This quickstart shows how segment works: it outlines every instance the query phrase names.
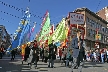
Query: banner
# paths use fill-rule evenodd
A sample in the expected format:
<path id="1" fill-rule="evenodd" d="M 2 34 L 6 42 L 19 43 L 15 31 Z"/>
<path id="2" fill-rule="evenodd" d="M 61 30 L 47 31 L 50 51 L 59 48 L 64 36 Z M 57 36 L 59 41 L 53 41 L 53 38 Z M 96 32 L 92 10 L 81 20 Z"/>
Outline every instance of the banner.
<path id="1" fill-rule="evenodd" d="M 83 14 L 70 12 L 70 24 L 84 24 L 84 15 Z"/>

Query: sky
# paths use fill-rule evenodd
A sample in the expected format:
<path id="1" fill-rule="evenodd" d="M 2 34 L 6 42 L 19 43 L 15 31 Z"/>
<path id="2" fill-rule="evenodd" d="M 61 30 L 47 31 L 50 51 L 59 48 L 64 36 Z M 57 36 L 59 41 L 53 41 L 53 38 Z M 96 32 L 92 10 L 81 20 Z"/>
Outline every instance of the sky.
<path id="1" fill-rule="evenodd" d="M 108 6 L 108 0 L 30 0 L 30 3 L 29 0 L 0 0 L 1 1 L 8 4 L 12 6 L 16 6 L 14 7 L 19 8 L 25 10 L 26 10 L 27 6 L 28 7 L 30 8 L 30 12 L 38 17 L 35 17 L 31 16 L 31 22 L 37 22 L 37 23 L 34 34 L 37 34 L 35 33 L 39 32 L 41 26 L 40 24 L 42 23 L 42 19 L 40 19 L 41 16 L 42 18 L 47 10 L 48 10 L 50 15 L 51 22 L 52 24 L 56 24 L 59 23 L 62 18 L 67 16 L 69 12 L 71 12 L 75 10 L 77 8 L 86 7 L 90 9 L 91 11 L 96 12 L 99 10 L 100 10 L 106 6 Z M 9 34 L 13 34 L 18 28 L 19 23 L 23 15 L 24 14 L 20 11 L 15 10 L 17 9 L 11 8 L 8 6 L 3 5 L 0 1 L 0 25 L 4 25 Z M 31 27 L 32 26 L 35 24 L 31 23 Z M 12 16 L 8 15 L 10 14 L 14 15 Z M 4 11 L 6 13 L 3 13 Z M 18 16 L 16 17 L 13 16 Z M 3 12 L 1 12 L 2 10 Z M 7 13 L 9 14 L 6 14 Z M 20 18 L 17 18 L 18 17 Z"/>

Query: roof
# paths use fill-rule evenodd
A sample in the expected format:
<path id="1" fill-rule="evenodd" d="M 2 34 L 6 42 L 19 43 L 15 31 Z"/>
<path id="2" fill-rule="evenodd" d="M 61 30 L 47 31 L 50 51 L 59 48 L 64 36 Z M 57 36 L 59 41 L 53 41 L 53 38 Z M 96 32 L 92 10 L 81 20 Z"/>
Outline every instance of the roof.
<path id="1" fill-rule="evenodd" d="M 95 15 L 97 14 L 91 11 L 87 8 L 83 7 L 84 8 L 78 8 L 73 12 L 79 12 L 86 11 L 87 12 L 101 21 L 106 24 L 108 24 L 108 22 L 97 15 Z"/>

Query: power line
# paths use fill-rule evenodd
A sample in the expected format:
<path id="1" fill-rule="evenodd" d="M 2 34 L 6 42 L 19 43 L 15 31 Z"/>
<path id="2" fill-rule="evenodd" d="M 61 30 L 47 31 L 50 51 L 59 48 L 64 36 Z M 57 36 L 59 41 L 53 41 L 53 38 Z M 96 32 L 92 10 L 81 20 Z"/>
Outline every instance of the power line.
<path id="1" fill-rule="evenodd" d="M 5 3 L 1 1 L 0 2 L 1 4 L 10 8 L 12 8 L 16 10 L 16 11 L 25 12 L 23 9 L 19 8 L 9 4 Z M 30 16 L 36 17 L 41 19 L 43 18 L 34 14 L 30 13 L 32 15 Z"/>
<path id="2" fill-rule="evenodd" d="M 12 8 L 16 10 L 17 11 L 19 11 L 23 13 L 24 12 L 26 11 L 22 9 L 24 8 L 19 8 L 12 5 L 6 3 L 2 1 L 0 1 L 1 4 L 10 8 Z M 45 18 L 31 13 L 29 14 L 33 17 L 35 17 L 41 19 Z M 59 23 L 54 21 L 53 21 L 51 20 L 52 23 Z M 52 17 L 55 18 L 60 18 L 58 17 Z M 42 14 L 41 12 L 40 14 Z M 30 3 L 30 0 L 29 1 Z M 51 16 L 50 15 L 50 17 L 51 17 Z"/>
<path id="3" fill-rule="evenodd" d="M 100 0 L 96 9 L 97 12 L 100 5 L 102 0 Z"/>
<path id="4" fill-rule="evenodd" d="M 0 12 L 5 14 L 8 15 L 9 15 L 16 18 L 21 19 L 21 18 L 17 16 L 10 13 L 4 11 L 0 11 Z M 35 23 L 31 21 L 29 21 L 32 23 Z M 40 24 L 39 23 L 39 25 L 40 25 Z"/>

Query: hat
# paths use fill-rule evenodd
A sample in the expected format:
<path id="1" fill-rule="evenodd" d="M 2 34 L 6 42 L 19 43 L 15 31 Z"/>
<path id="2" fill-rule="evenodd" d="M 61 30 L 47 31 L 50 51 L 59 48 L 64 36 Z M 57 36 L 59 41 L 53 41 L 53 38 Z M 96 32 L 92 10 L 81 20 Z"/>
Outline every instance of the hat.
<path id="1" fill-rule="evenodd" d="M 34 42 L 37 42 L 35 39 Z"/>

